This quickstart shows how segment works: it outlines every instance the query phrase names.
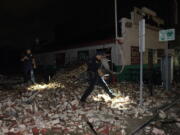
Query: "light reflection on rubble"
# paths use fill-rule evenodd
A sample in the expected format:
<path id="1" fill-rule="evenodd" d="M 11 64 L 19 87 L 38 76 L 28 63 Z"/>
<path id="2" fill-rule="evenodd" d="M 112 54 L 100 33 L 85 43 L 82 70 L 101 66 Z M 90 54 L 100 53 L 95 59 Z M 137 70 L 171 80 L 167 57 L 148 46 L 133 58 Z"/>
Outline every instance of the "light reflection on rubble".
<path id="1" fill-rule="evenodd" d="M 108 107 L 115 108 L 121 110 L 123 107 L 124 110 L 129 109 L 124 106 L 131 103 L 134 102 L 129 99 L 129 96 L 124 97 L 122 96 L 117 96 L 116 98 L 112 99 L 106 94 L 98 94 L 98 95 L 93 97 L 94 101 L 102 101 L 106 103 Z"/>
<path id="2" fill-rule="evenodd" d="M 64 85 L 60 83 L 57 83 L 53 82 L 55 83 L 43 84 L 39 84 L 31 85 L 26 89 L 31 90 L 37 91 L 40 90 L 45 90 L 52 89 L 61 88 L 65 88 L 65 86 Z"/>

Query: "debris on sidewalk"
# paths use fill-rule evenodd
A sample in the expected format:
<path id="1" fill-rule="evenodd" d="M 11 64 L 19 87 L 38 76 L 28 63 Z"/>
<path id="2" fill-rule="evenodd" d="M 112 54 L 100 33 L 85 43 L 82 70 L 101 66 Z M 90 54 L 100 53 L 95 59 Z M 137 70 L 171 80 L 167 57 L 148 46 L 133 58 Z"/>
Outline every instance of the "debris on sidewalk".
<path id="1" fill-rule="evenodd" d="M 159 117 L 162 119 L 165 119 L 167 117 L 165 112 L 161 110 L 159 113 Z"/>
<path id="2" fill-rule="evenodd" d="M 180 127 L 180 118 L 175 119 L 178 121 L 176 124 L 179 129 Z"/>
<path id="3" fill-rule="evenodd" d="M 72 70 L 60 72 L 57 73 L 49 84 L 39 84 L 30 86 L 25 89 L 23 86 L 21 91 L 19 90 L 22 86 L 17 86 L 17 90 L 13 90 L 13 92 L 9 92 L 5 90 L 0 91 L 0 126 L 2 130 L 0 130 L 0 134 L 6 134 L 10 133 L 25 134 L 29 135 L 34 134 L 44 134 L 49 131 L 62 133 L 65 135 L 72 133 L 83 134 L 93 134 L 87 122 L 90 122 L 96 132 L 102 134 L 106 135 L 114 133 L 118 133 L 123 135 L 127 135 L 126 131 L 128 124 L 126 118 L 138 119 L 142 119 L 143 117 L 152 116 L 153 114 L 153 108 L 159 107 L 165 103 L 170 101 L 166 100 L 175 96 L 175 94 L 168 95 L 162 92 L 161 88 L 154 89 L 156 93 L 154 97 L 149 97 L 148 90 L 145 89 L 144 94 L 144 108 L 139 108 L 139 90 L 137 85 L 128 83 L 126 84 L 116 84 L 111 86 L 116 94 L 116 98 L 110 99 L 100 86 L 96 86 L 95 91 L 88 98 L 85 108 L 81 107 L 79 104 L 79 100 L 81 96 L 88 85 L 85 81 L 83 84 L 79 78 L 80 74 L 87 70 L 85 65 L 79 67 Z M 163 135 L 163 131 L 154 127 L 153 129 L 154 134 L 159 134 Z M 160 116 L 162 119 L 166 118 L 165 114 L 161 111 Z"/>
<path id="4" fill-rule="evenodd" d="M 164 131 L 160 129 L 156 128 L 153 128 L 152 133 L 155 135 L 166 135 Z"/>

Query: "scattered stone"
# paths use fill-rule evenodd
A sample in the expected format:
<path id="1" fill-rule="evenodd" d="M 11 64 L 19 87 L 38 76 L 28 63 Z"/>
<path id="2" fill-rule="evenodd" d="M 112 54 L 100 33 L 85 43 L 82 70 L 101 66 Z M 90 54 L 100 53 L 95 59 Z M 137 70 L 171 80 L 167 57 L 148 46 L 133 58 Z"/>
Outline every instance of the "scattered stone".
<path id="1" fill-rule="evenodd" d="M 161 89 L 154 89 L 155 96 L 149 98 L 148 93 L 149 91 L 144 87 L 144 99 L 148 99 L 144 101 L 143 108 L 139 108 L 139 92 L 138 85 L 128 83 L 124 84 L 115 84 L 110 86 L 118 97 L 112 99 L 103 91 L 101 87 L 96 86 L 92 94 L 88 97 L 86 106 L 84 108 L 79 105 L 79 100 L 84 91 L 87 87 L 87 82 L 83 82 L 79 78 L 80 75 L 86 71 L 87 66 L 83 65 L 79 67 L 70 70 L 57 73 L 49 84 L 40 84 L 29 86 L 15 86 L 14 92 L 9 92 L 5 90 L 0 91 L 0 127 L 2 127 L 0 130 L 0 134 L 16 133 L 21 134 L 21 133 L 29 135 L 44 134 L 48 133 L 50 131 L 57 133 L 62 133 L 66 135 L 73 133 L 90 135 L 92 132 L 86 122 L 92 123 L 93 127 L 97 132 L 102 134 L 119 133 L 118 135 L 126 135 L 127 133 L 126 128 L 128 125 L 125 119 L 128 118 L 132 118 L 142 119 L 148 116 L 152 116 L 153 112 L 153 108 L 159 107 L 165 103 L 169 97 L 174 97 L 174 95 L 169 95 L 163 94 Z M 164 131 L 153 127 L 152 132 L 156 135 L 164 135 Z M 166 117 L 165 113 L 162 110 L 159 114 L 161 119 L 165 119 Z M 150 132 L 151 129 L 148 126 L 145 131 Z M 178 128 L 179 127 L 179 123 L 177 123 Z"/>
<path id="2" fill-rule="evenodd" d="M 165 119 L 167 116 L 165 112 L 161 110 L 159 113 L 159 117 L 162 119 Z"/>
<path id="3" fill-rule="evenodd" d="M 152 131 L 153 134 L 156 135 L 166 135 L 164 131 L 160 129 L 154 127 Z"/>

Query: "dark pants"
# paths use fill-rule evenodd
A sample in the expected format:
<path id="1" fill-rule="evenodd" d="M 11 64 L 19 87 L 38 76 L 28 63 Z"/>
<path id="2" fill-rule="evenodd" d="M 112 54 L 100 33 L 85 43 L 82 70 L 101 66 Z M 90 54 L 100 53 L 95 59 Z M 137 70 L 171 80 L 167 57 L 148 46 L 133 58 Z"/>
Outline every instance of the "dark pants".
<path id="1" fill-rule="evenodd" d="M 89 83 L 89 87 L 88 87 L 83 95 L 80 100 L 81 102 L 85 102 L 87 97 L 89 96 L 94 89 L 95 85 L 98 84 L 102 87 L 107 94 L 112 98 L 114 97 L 113 93 L 112 93 L 107 84 L 105 81 L 106 80 L 104 80 L 99 76 L 98 75 L 98 74 L 93 72 L 89 72 L 89 79 L 90 77 Z"/>
<path id="2" fill-rule="evenodd" d="M 31 81 L 33 83 L 35 83 L 34 70 L 30 68 L 24 68 L 23 71 L 24 83 L 28 83 L 26 82 Z"/>
<path id="3" fill-rule="evenodd" d="M 51 69 L 53 68 L 49 68 L 51 67 L 45 65 L 43 68 L 43 74 L 45 83 L 49 83 L 50 79 L 52 78 L 55 73 L 56 72 Z"/>

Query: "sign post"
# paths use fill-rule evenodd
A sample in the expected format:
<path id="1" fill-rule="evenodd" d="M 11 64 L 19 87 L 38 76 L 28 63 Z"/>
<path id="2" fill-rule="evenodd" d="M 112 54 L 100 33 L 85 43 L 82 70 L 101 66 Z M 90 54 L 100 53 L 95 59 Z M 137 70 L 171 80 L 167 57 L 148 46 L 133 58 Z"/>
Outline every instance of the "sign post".
<path id="1" fill-rule="evenodd" d="M 172 41 L 175 40 L 175 29 L 169 29 L 165 30 L 160 30 L 159 33 L 159 41 L 163 42 L 167 42 L 167 45 L 165 51 L 165 66 L 166 64 L 165 69 L 165 86 L 166 90 L 169 90 L 169 66 L 168 62 L 169 64 L 168 59 L 168 41 Z"/>
<path id="2" fill-rule="evenodd" d="M 143 19 L 139 21 L 139 45 L 140 59 L 140 103 L 139 103 L 141 107 L 143 103 L 143 54 L 145 51 L 145 19 Z"/>

